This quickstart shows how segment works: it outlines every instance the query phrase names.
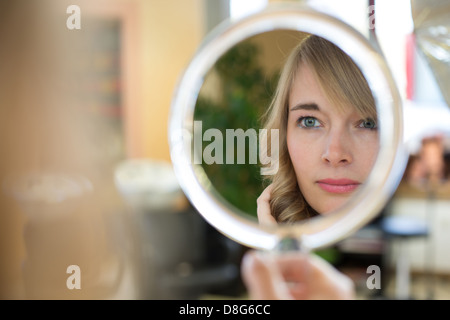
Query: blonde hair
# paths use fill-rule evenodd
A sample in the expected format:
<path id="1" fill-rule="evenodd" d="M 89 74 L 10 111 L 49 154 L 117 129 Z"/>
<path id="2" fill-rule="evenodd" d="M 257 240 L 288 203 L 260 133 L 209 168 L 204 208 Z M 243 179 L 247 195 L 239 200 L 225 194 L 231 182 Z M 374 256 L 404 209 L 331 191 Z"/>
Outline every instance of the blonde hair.
<path id="1" fill-rule="evenodd" d="M 264 117 L 265 121 L 263 126 L 267 131 L 269 135 L 264 143 L 271 141 L 270 136 L 271 129 L 278 129 L 279 135 L 279 169 L 274 175 L 264 177 L 273 185 L 270 203 L 272 214 L 277 221 L 291 223 L 312 217 L 318 214 L 305 200 L 298 185 L 295 172 L 289 154 L 286 142 L 290 92 L 301 62 L 309 65 L 312 69 L 317 81 L 329 100 L 336 102 L 336 106 L 341 110 L 347 106 L 353 106 L 360 115 L 365 118 L 377 119 L 375 102 L 370 89 L 361 71 L 349 56 L 331 42 L 317 36 L 309 35 L 291 52 L 284 66 L 272 101 Z M 271 146 L 267 145 L 266 150 L 271 153 Z"/>

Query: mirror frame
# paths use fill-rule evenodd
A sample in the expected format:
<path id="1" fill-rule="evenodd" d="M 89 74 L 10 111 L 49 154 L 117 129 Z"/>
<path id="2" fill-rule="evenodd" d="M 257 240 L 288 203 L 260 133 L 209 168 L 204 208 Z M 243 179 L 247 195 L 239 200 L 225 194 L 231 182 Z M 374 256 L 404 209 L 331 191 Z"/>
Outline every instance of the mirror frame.
<path id="1" fill-rule="evenodd" d="M 401 100 L 390 71 L 379 49 L 354 28 L 336 18 L 305 5 L 281 3 L 283 4 L 269 4 L 264 10 L 236 21 L 228 20 L 217 27 L 204 40 L 182 76 L 174 93 L 169 118 L 169 140 L 171 159 L 181 187 L 190 201 L 203 217 L 216 229 L 235 241 L 252 248 L 272 250 L 285 238 L 293 238 L 299 241 L 303 249 L 312 250 L 328 246 L 348 236 L 368 223 L 379 213 L 398 186 L 406 166 L 407 154 L 403 142 L 403 114 Z M 193 135 L 194 113 L 197 98 L 207 73 L 222 55 L 235 45 L 255 35 L 276 30 L 291 30 L 315 34 L 332 42 L 338 46 L 352 58 L 366 77 L 375 99 L 380 123 L 380 150 L 376 161 L 366 183 L 345 205 L 326 216 L 293 225 L 264 226 L 246 217 L 235 208 L 221 200 L 215 193 L 210 181 L 201 167 L 191 162 L 191 146 Z"/>

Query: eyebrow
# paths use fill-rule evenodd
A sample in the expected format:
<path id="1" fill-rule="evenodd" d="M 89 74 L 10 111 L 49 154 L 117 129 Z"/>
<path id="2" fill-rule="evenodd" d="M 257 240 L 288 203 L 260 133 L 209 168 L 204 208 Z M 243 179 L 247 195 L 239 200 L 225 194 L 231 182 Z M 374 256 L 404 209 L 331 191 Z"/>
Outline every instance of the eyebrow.
<path id="1" fill-rule="evenodd" d="M 303 110 L 309 110 L 320 111 L 319 106 L 315 103 L 300 103 L 291 108 L 290 111 Z"/>

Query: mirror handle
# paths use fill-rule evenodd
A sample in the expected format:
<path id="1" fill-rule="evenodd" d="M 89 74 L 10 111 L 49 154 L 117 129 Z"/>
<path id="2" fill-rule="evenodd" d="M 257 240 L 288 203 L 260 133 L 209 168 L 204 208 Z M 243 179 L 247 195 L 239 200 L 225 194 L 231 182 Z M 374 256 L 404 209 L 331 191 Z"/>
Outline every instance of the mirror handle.
<path id="1" fill-rule="evenodd" d="M 285 236 L 281 238 L 281 239 L 275 247 L 275 251 L 279 252 L 298 251 L 304 251 L 301 244 L 301 240 L 300 239 L 293 236 Z"/>

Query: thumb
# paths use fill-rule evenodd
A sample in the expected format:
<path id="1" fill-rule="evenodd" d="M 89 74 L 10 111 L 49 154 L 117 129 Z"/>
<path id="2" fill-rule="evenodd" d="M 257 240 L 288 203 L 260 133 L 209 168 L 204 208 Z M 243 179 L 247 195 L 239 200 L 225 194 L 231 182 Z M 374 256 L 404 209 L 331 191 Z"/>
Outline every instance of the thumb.
<path id="1" fill-rule="evenodd" d="M 253 250 L 245 253 L 242 263 L 241 271 L 243 280 L 247 288 L 250 299 L 259 300 L 268 300 L 291 299 L 289 293 L 280 285 L 284 283 L 282 276 L 275 263 L 271 263 L 270 257 L 259 252 Z"/>

